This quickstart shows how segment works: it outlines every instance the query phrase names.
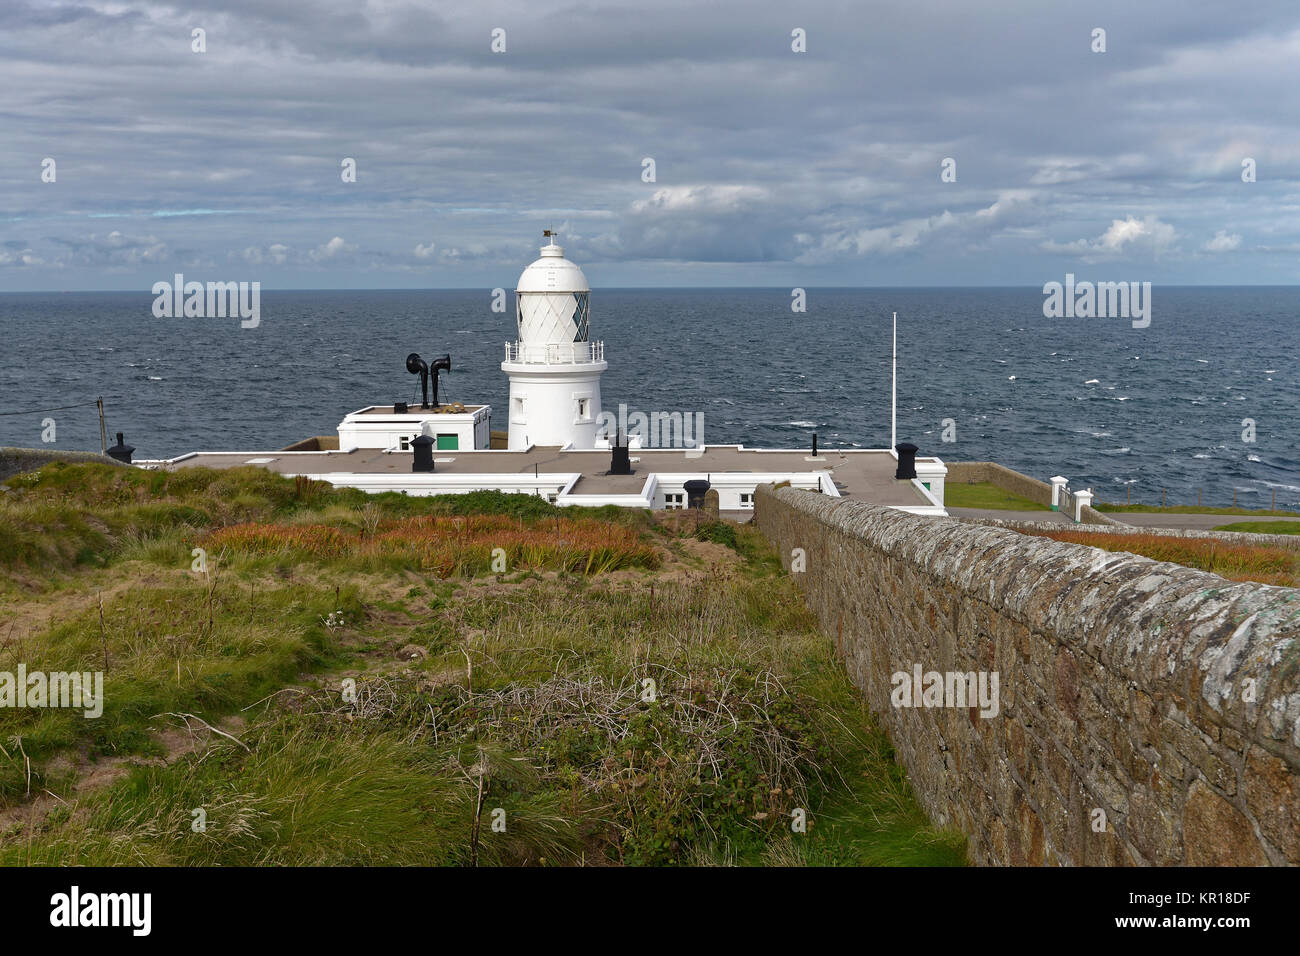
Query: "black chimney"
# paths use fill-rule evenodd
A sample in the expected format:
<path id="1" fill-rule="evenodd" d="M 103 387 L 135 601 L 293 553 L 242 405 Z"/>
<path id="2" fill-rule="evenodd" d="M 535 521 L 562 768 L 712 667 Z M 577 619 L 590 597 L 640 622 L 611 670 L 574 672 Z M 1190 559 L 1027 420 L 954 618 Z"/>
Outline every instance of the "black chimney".
<path id="1" fill-rule="evenodd" d="M 917 477 L 915 466 L 915 457 L 919 447 L 914 444 L 906 442 L 894 446 L 899 456 L 895 478 L 901 480 L 909 480 Z"/>
<path id="2" fill-rule="evenodd" d="M 703 507 L 705 495 L 710 487 L 710 481 L 702 479 L 693 479 L 685 482 L 683 486 L 687 496 L 688 507 L 692 509 L 698 509 Z"/>
<path id="3" fill-rule="evenodd" d="M 410 442 L 413 452 L 413 462 L 412 471 L 418 473 L 422 472 L 427 473 L 434 471 L 434 461 L 433 452 L 435 440 L 427 435 L 422 434 L 414 438 Z"/>
<path id="4" fill-rule="evenodd" d="M 135 449 L 134 446 L 125 445 L 123 433 L 116 432 L 117 444 L 107 449 L 106 453 L 110 457 L 118 461 L 128 464 L 132 463 L 132 455 Z"/>
<path id="5" fill-rule="evenodd" d="M 612 448 L 611 468 L 609 473 L 613 475 L 631 475 L 629 447 L 622 444 L 622 435 L 616 435 L 615 443 Z"/>

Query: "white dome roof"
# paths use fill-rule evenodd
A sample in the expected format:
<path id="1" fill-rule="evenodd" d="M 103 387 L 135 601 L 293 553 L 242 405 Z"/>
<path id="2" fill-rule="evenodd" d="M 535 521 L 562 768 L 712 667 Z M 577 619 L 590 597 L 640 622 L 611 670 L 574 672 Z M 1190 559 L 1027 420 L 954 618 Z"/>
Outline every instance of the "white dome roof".
<path id="1" fill-rule="evenodd" d="M 528 266 L 519 277 L 516 293 L 544 293 L 548 292 L 569 293 L 590 291 L 586 277 L 577 265 L 564 257 L 563 247 L 555 244 L 553 237 L 548 245 L 541 247 L 541 257 Z"/>

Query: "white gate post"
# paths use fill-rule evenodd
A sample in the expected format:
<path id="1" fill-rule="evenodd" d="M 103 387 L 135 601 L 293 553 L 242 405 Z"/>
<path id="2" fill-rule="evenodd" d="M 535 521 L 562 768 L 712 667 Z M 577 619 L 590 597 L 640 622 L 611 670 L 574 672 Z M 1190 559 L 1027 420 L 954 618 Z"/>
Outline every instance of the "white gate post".
<path id="1" fill-rule="evenodd" d="M 1068 483 L 1068 479 L 1061 476 L 1055 476 L 1050 479 L 1052 487 L 1051 496 L 1051 509 L 1055 511 L 1059 510 L 1062 493 Z"/>

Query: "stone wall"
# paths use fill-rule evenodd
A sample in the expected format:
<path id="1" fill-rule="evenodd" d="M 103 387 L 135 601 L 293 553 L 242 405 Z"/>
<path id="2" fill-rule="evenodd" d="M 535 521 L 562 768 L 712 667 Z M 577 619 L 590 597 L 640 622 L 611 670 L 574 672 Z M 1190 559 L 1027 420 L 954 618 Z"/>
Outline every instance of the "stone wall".
<path id="1" fill-rule="evenodd" d="M 34 449 L 11 447 L 0 447 L 0 482 L 19 473 L 38 470 L 45 465 L 57 461 L 76 463 L 92 462 L 111 465 L 122 465 L 113 459 L 95 452 L 57 451 L 50 449 Z"/>
<path id="2" fill-rule="evenodd" d="M 790 570 L 800 548 L 805 569 L 795 574 L 811 607 L 890 737 L 922 805 L 937 824 L 956 826 L 968 835 L 971 859 L 982 864 L 1153 865 L 1300 864 L 1300 590 L 1228 581 L 1197 570 L 952 520 L 919 517 L 864 503 L 764 485 L 756 495 L 756 520 Z M 894 706 L 896 672 L 911 674 L 917 664 L 925 671 L 998 675 L 998 712 L 986 717 L 975 707 Z"/>

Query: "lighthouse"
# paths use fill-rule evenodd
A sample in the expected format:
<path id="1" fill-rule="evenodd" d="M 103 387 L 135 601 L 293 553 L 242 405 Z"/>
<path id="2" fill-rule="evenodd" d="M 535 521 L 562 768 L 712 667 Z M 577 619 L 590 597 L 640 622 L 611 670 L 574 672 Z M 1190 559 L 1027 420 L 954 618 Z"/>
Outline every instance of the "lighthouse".
<path id="1" fill-rule="evenodd" d="M 601 410 L 600 376 L 606 369 L 603 342 L 589 340 L 589 286 L 581 268 L 564 256 L 564 249 L 556 243 L 551 230 L 543 232 L 549 243 L 540 249 L 540 257 L 522 272 L 516 290 L 517 340 L 506 344 L 502 369 L 510 379 L 508 449 L 517 450 L 533 446 L 569 446 L 576 449 L 594 449 Z"/>

